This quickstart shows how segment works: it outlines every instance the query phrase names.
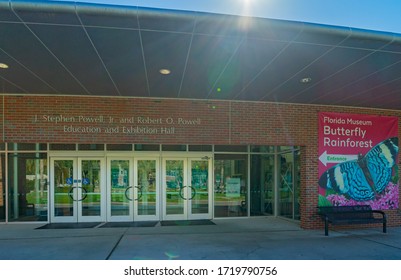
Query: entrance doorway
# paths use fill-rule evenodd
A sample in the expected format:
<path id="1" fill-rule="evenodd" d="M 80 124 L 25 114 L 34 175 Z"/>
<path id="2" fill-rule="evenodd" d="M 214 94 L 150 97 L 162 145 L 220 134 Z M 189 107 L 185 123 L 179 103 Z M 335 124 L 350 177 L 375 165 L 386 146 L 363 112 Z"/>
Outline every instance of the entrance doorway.
<path id="1" fill-rule="evenodd" d="M 132 158 L 110 157 L 107 161 L 107 188 L 108 192 L 107 199 L 107 208 L 108 210 L 107 221 L 140 221 L 159 220 L 159 195 L 160 191 L 159 166 L 159 158 Z"/>
<path id="2" fill-rule="evenodd" d="M 51 181 L 51 222 L 99 222 L 104 220 L 105 214 L 104 203 L 105 205 L 105 185 L 104 158 L 89 158 L 69 157 L 67 158 L 51 158 L 51 165 L 50 169 Z"/>
<path id="3" fill-rule="evenodd" d="M 211 219 L 212 217 L 212 174 L 211 170 L 212 166 L 211 157 L 207 157 L 200 158 L 177 158 L 171 157 L 163 159 L 163 220 L 174 220 Z"/>
<path id="4" fill-rule="evenodd" d="M 60 222 L 122 222 L 145 221 L 174 220 L 212 219 L 212 156 L 196 157 L 176 157 L 176 154 L 157 156 L 145 155 L 136 157 L 120 156 L 111 154 L 110 156 L 89 157 L 78 157 L 58 156 L 50 157 L 50 189 L 51 211 L 50 219 L 51 223 Z"/>

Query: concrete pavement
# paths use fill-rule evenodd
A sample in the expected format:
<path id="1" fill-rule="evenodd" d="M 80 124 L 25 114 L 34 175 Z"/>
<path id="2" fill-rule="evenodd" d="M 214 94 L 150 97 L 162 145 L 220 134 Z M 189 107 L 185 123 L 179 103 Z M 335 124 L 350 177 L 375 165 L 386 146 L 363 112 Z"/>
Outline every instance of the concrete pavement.
<path id="1" fill-rule="evenodd" d="M 260 217 L 245 219 L 222 219 L 213 220 L 214 225 L 162 226 L 158 223 L 155 227 L 122 227 L 104 228 L 100 226 L 93 228 L 56 229 L 38 229 L 42 224 L 0 224 L 0 260 L 166 260 L 170 259 L 179 260 L 401 260 L 401 227 L 388 227 L 388 234 L 383 234 L 380 227 L 365 229 L 330 229 L 328 237 L 324 236 L 324 230 L 302 230 L 296 222 L 271 217 Z"/>

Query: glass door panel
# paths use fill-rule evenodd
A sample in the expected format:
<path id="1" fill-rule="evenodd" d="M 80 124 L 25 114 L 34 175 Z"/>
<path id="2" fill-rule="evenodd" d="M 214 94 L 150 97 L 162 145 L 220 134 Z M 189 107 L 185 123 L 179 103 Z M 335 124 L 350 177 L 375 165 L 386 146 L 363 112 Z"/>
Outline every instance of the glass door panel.
<path id="1" fill-rule="evenodd" d="M 76 208 L 74 208 L 74 194 L 76 186 L 76 181 L 74 184 L 74 179 L 76 176 L 76 160 L 68 159 L 62 159 L 58 160 L 51 160 L 52 167 L 53 179 L 51 182 L 51 186 L 53 191 L 52 202 L 52 215 L 54 218 L 59 217 L 66 218 L 70 217 L 69 221 L 74 221 L 76 218 Z"/>
<path id="2" fill-rule="evenodd" d="M 108 221 L 126 221 L 155 220 L 159 219 L 159 160 L 155 158 L 137 158 L 133 159 L 125 158 L 108 158 L 108 199 Z"/>
<path id="3" fill-rule="evenodd" d="M 102 179 L 101 160 L 97 159 L 91 159 L 89 160 L 84 159 L 80 160 L 81 178 L 81 185 L 79 189 L 79 197 L 78 201 L 81 217 L 100 217 L 102 213 L 101 214 L 102 198 Z"/>
<path id="4" fill-rule="evenodd" d="M 132 175 L 130 174 L 132 167 L 132 161 L 129 159 L 117 159 L 108 159 L 108 182 L 109 186 L 108 188 L 109 192 L 108 197 L 108 221 L 124 221 L 133 219 L 133 213 L 131 205 L 133 200 L 132 198 L 133 194 L 133 186 L 131 182 Z"/>
<path id="5" fill-rule="evenodd" d="M 190 209 L 192 211 L 188 214 L 192 217 L 188 218 L 194 218 L 201 215 L 201 214 L 206 215 L 206 219 L 210 210 L 210 190 L 211 183 L 210 185 L 209 167 L 210 165 L 208 160 L 190 160 L 191 164 L 190 163 L 191 169 L 190 173 L 191 179 L 191 187 L 187 190 L 191 192 L 186 196 L 189 198 L 188 201 L 191 205 Z"/>
<path id="6" fill-rule="evenodd" d="M 51 199 L 51 222 L 74 222 L 97 221 L 103 221 L 104 190 L 103 165 L 101 159 L 60 158 L 51 158 Z"/>
<path id="7" fill-rule="evenodd" d="M 163 162 L 163 178 L 164 194 L 163 196 L 164 210 L 163 220 L 182 219 L 209 219 L 212 217 L 211 198 L 211 191 L 212 179 L 210 175 L 211 161 L 209 158 L 203 159 L 179 158 L 181 159 L 165 159 Z"/>
<path id="8" fill-rule="evenodd" d="M 135 159 L 135 171 L 136 176 L 135 189 L 134 188 L 135 194 L 134 204 L 135 206 L 135 220 L 152 220 L 159 219 L 159 201 L 158 197 L 159 181 L 159 173 L 158 169 L 159 161 L 156 159 Z"/>
<path id="9" fill-rule="evenodd" d="M 185 166 L 184 166 L 186 162 L 182 159 L 164 159 L 163 172 L 164 198 L 164 207 L 165 205 L 164 218 L 167 219 L 177 219 L 181 218 L 182 219 L 185 217 L 187 204 L 185 202 L 187 199 L 184 192 L 187 187 L 188 186 L 184 186 L 184 182 L 186 182 L 186 177 L 184 171 Z"/>

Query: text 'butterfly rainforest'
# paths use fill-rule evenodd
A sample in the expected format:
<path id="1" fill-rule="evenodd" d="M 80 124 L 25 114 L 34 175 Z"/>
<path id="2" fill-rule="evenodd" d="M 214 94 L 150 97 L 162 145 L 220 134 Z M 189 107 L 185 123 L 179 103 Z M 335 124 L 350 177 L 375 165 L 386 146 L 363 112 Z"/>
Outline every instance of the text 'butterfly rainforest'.
<path id="1" fill-rule="evenodd" d="M 376 195 L 382 193 L 389 183 L 393 175 L 393 167 L 397 165 L 398 145 L 398 137 L 392 137 L 381 142 L 375 146 L 364 156 L 359 155 L 357 160 L 353 160 L 340 163 L 330 168 L 323 173 L 319 180 L 319 184 L 322 188 L 331 189 L 352 199 L 358 201 L 366 201 L 374 199 Z"/>

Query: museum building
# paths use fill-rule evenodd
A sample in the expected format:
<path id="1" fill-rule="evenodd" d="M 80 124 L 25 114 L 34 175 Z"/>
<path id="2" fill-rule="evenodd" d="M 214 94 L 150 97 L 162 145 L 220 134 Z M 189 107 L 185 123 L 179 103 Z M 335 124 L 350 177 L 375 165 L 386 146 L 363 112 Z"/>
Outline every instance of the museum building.
<path id="1" fill-rule="evenodd" d="M 389 226 L 400 226 L 398 170 L 398 119 L 401 114 L 401 35 L 390 33 L 308 23 L 197 12 L 81 3 L 24 1 L 0 1 L 0 124 L 1 140 L 0 223 L 44 222 L 53 223 L 164 221 L 173 220 L 203 220 L 273 216 L 298 221 L 303 229 L 321 228 L 323 224 L 317 213 L 317 205 L 368 204 L 387 213 Z M 356 191 L 362 184 L 367 189 L 361 194 Z M 378 180 L 376 172 L 387 175 Z"/>

